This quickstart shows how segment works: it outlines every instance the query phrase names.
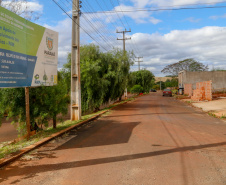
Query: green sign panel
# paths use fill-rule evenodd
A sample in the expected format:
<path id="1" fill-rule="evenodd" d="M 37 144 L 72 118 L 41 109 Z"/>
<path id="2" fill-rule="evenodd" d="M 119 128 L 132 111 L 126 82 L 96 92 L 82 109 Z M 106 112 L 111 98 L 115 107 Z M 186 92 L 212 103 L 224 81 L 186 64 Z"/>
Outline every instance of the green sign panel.
<path id="1" fill-rule="evenodd" d="M 57 74 L 58 52 L 58 33 L 28 21 L 4 8 L 0 7 L 0 87 L 24 87 L 46 85 L 50 86 L 57 83 Z"/>

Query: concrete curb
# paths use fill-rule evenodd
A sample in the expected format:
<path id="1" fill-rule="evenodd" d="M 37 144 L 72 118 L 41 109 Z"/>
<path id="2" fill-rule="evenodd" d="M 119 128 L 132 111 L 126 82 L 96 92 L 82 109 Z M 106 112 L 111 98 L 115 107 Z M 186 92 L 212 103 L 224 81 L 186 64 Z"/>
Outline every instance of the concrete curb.
<path id="1" fill-rule="evenodd" d="M 25 154 L 30 152 L 35 149 L 58 137 L 70 131 L 71 130 L 84 124 L 94 120 L 98 118 L 105 113 L 108 112 L 114 108 L 120 105 L 126 104 L 128 101 L 125 102 L 120 104 L 107 110 L 103 111 L 100 113 L 92 117 L 77 124 L 67 128 L 59 132 L 55 133 L 48 137 L 41 140 L 36 143 L 26 147 L 19 151 L 19 154 L 17 154 L 13 156 L 8 158 L 4 158 L 0 160 L 0 168 L 1 168 L 13 162 L 21 157 Z M 135 98 L 137 98 L 136 96 Z"/>

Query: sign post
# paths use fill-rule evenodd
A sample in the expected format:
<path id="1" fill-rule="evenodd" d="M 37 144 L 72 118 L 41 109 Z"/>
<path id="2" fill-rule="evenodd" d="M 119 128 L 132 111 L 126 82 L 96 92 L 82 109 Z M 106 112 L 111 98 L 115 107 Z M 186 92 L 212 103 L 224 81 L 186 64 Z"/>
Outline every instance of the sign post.
<path id="1" fill-rule="evenodd" d="M 29 140 L 30 136 L 30 131 L 31 133 L 30 127 L 31 129 L 30 122 L 30 113 L 29 98 L 29 87 L 25 87 L 25 96 L 26 110 L 26 120 L 27 134 L 27 140 Z"/>
<path id="2" fill-rule="evenodd" d="M 57 76 L 58 54 L 58 33 L 46 28 L 33 23 L 0 6 L 0 88 L 10 88 L 25 87 L 26 111 L 27 136 L 28 140 L 30 136 L 30 121 L 29 98 L 29 87 L 48 86 L 52 86 L 57 84 Z"/>

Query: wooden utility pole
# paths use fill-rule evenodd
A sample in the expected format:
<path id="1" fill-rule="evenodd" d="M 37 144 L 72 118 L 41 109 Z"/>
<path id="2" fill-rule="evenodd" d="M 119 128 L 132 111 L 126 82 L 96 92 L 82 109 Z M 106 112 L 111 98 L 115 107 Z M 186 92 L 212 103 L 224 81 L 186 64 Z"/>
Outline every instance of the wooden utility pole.
<path id="1" fill-rule="evenodd" d="M 138 62 L 138 69 L 140 72 L 140 62 L 144 62 L 139 60 L 144 57 L 135 57 L 138 58 L 138 61 L 135 62 Z"/>
<path id="2" fill-rule="evenodd" d="M 125 33 L 130 32 L 131 32 L 131 30 L 127 31 L 125 28 L 125 31 L 116 31 L 116 33 L 123 33 L 123 38 L 121 39 L 116 38 L 118 39 L 116 40 L 123 40 L 123 50 L 125 56 L 126 47 L 125 49 L 125 41 L 127 40 L 131 40 L 131 36 L 130 38 L 125 38 Z M 127 99 L 127 87 L 125 90 L 125 94 L 124 92 L 125 96 L 125 99 Z"/>
<path id="3" fill-rule="evenodd" d="M 82 119 L 81 118 L 81 85 L 80 80 L 81 82 L 80 75 L 80 27 L 80 23 L 79 19 L 80 15 L 80 5 L 81 1 L 77 0 L 73 0 L 72 11 L 72 42 L 71 61 L 71 121 L 78 120 Z"/>
<path id="4" fill-rule="evenodd" d="M 29 140 L 30 136 L 30 131 L 31 133 L 30 128 L 30 114 L 29 99 L 29 87 L 25 87 L 25 96 L 26 110 L 26 120 L 27 134 L 27 140 Z"/>

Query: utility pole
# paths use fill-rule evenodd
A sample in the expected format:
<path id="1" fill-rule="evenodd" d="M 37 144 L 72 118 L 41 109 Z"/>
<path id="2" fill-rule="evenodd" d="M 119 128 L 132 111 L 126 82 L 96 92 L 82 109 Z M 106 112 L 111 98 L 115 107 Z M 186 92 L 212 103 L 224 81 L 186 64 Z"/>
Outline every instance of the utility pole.
<path id="1" fill-rule="evenodd" d="M 81 1 L 77 0 L 73 0 L 72 9 L 72 40 L 71 59 L 71 121 L 78 120 L 82 119 L 81 118 L 81 96 L 80 69 L 80 26 L 79 28 L 80 23 L 79 16 L 80 18 L 80 13 Z"/>
<path id="2" fill-rule="evenodd" d="M 125 33 L 130 32 L 131 32 L 131 30 L 127 31 L 125 28 L 125 31 L 116 31 L 116 33 L 123 33 L 123 38 L 121 39 L 116 38 L 118 39 L 116 40 L 123 40 L 123 48 L 124 56 L 126 51 L 125 45 L 125 41 L 127 40 L 131 40 L 131 36 L 130 38 L 125 38 Z M 127 87 L 125 90 L 124 96 L 125 94 L 125 99 L 127 99 Z"/>
<path id="3" fill-rule="evenodd" d="M 140 72 L 140 62 L 144 62 L 139 60 L 144 57 L 135 57 L 138 58 L 138 61 L 135 62 L 138 62 L 138 69 Z"/>
<path id="4" fill-rule="evenodd" d="M 116 31 L 116 33 L 123 33 L 123 39 L 118 39 L 117 37 L 117 40 L 123 40 L 123 47 L 124 55 L 126 50 L 125 47 L 125 42 L 126 40 L 130 40 L 131 38 L 132 37 L 128 38 L 125 38 L 125 33 L 130 32 L 131 32 L 131 30 L 127 31 L 125 28 L 125 31 Z"/>

